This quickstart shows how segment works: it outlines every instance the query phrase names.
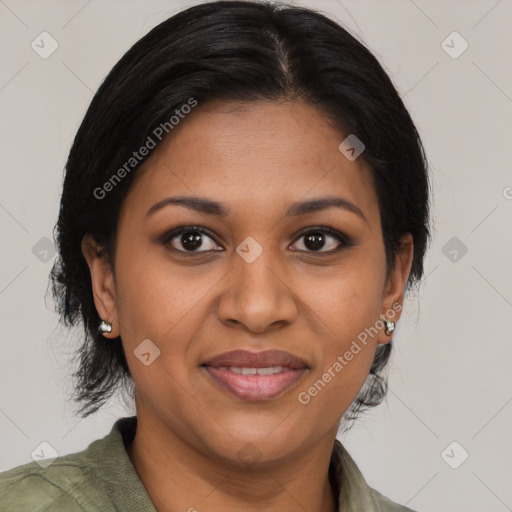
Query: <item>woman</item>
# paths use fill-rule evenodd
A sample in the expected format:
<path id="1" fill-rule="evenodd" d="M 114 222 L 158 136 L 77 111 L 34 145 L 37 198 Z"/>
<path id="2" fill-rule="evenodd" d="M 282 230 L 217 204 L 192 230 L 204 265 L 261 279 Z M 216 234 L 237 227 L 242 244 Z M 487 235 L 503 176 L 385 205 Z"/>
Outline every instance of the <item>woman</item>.
<path id="1" fill-rule="evenodd" d="M 336 23 L 309 9 L 279 4 L 234 1 L 206 3 L 186 10 L 166 20 L 135 44 L 113 68 L 91 103 L 70 151 L 56 232 L 60 257 L 52 272 L 53 288 L 63 320 L 72 325 L 83 323 L 85 331 L 76 394 L 84 417 L 94 412 L 119 388 L 133 392 L 137 416 L 116 421 L 110 434 L 79 453 L 63 456 L 42 465 L 33 462 L 0 475 L 1 510 L 237 511 L 241 510 L 374 511 L 407 510 L 370 488 L 335 434 L 363 410 L 382 402 L 386 388 L 382 373 L 390 355 L 393 333 L 400 316 L 405 290 L 421 278 L 429 231 L 429 191 L 427 166 L 419 136 L 391 81 L 371 53 Z"/>

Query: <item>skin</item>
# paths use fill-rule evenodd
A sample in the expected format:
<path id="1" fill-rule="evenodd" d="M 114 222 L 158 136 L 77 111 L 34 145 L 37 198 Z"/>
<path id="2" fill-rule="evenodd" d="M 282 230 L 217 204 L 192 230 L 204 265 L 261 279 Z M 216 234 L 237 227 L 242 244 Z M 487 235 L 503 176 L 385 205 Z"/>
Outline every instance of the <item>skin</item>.
<path id="1" fill-rule="evenodd" d="M 335 511 L 335 499 L 327 477 L 330 457 L 341 418 L 356 397 L 369 372 L 377 346 L 391 341 L 382 328 L 367 344 L 307 405 L 300 403 L 297 395 L 311 387 L 361 333 L 402 301 L 414 251 L 410 234 L 404 238 L 392 272 L 387 275 L 378 204 L 370 169 L 361 157 L 351 163 L 337 148 L 345 136 L 333 128 L 317 110 L 299 102 L 231 104 L 212 102 L 197 107 L 154 151 L 135 180 L 120 211 L 114 268 L 101 256 L 92 237 L 84 237 L 82 248 L 91 272 L 96 307 L 101 317 L 114 323 L 109 339 L 120 335 L 135 385 L 138 429 L 128 454 L 158 511 L 312 510 Z M 240 348 L 256 352 L 274 348 L 285 350 L 305 360 L 309 367 L 296 386 L 273 399 L 256 402 L 246 402 L 221 389 L 199 366 L 216 354 Z M 201 196 L 220 202 L 231 210 L 225 219 L 171 204 L 147 216 L 152 206 L 170 196 Z M 326 196 L 342 197 L 359 207 L 365 218 L 345 209 L 334 207 L 288 219 L 284 214 L 291 203 Z M 159 238 L 178 226 L 202 226 L 212 234 L 203 236 L 202 253 L 187 253 L 179 235 L 165 245 Z M 354 245 L 346 247 L 330 234 L 317 252 L 306 245 L 305 229 L 328 225 L 349 237 Z M 160 350 L 160 355 L 147 367 L 133 353 L 144 339 L 150 339 Z M 249 264 L 235 250 L 250 235 L 263 249 L 262 255 Z M 258 455 L 250 466 L 238 455 L 248 448 Z M 340 252 L 326 254 L 341 245 Z"/>

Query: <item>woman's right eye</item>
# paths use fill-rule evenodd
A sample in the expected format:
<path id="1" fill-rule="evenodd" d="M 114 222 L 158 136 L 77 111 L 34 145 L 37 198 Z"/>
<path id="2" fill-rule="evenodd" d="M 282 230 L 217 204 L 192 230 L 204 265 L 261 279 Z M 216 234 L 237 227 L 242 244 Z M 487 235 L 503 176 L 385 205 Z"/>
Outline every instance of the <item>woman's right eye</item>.
<path id="1" fill-rule="evenodd" d="M 166 234 L 163 239 L 164 245 L 169 246 L 174 250 L 184 253 L 191 253 L 217 251 L 223 250 L 208 233 L 204 229 L 195 227 L 186 227 L 174 230 Z"/>

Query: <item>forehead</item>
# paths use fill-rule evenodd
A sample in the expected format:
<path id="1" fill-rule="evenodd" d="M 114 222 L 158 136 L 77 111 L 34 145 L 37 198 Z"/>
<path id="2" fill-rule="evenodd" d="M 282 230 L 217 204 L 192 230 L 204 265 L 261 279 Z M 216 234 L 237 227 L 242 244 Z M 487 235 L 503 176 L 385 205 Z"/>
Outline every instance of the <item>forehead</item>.
<path id="1" fill-rule="evenodd" d="M 137 208 L 146 208 L 169 195 L 198 195 L 229 204 L 231 211 L 256 213 L 269 212 L 275 207 L 305 199 L 328 195 L 340 195 L 353 202 L 370 217 L 379 213 L 370 168 L 361 157 L 351 162 L 337 148 L 347 135 L 334 128 L 325 115 L 309 105 L 297 101 L 236 103 L 215 101 L 199 106 L 181 121 L 154 151 L 139 174 L 126 201 L 131 202 L 136 195 Z"/>

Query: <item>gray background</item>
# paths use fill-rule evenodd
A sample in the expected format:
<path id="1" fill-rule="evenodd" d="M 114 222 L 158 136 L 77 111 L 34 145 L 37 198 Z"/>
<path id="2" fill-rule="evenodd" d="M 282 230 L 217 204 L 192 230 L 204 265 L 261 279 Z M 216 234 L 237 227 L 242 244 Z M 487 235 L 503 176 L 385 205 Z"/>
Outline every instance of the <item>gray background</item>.
<path id="1" fill-rule="evenodd" d="M 512 407 L 510 322 L 512 304 L 511 229 L 512 187 L 510 143 L 512 134 L 511 1 L 335 0 L 305 3 L 337 19 L 370 47 L 390 74 L 419 128 L 431 163 L 434 187 L 434 239 L 426 263 L 426 276 L 420 288 L 408 300 L 396 337 L 395 352 L 390 365 L 390 389 L 387 400 L 342 438 L 370 484 L 384 494 L 419 511 L 512 511 L 511 417 Z M 78 451 L 108 432 L 117 417 L 134 413 L 116 400 L 86 421 L 75 416 L 68 395 L 71 386 L 69 357 L 80 338 L 59 328 L 50 298 L 45 305 L 48 272 L 54 259 L 50 242 L 57 215 L 64 162 L 77 129 L 96 88 L 124 51 L 156 24 L 195 1 L 26 1 L 0 0 L 0 131 L 1 176 L 0 209 L 1 246 L 0 295 L 1 356 L 0 361 L 0 471 L 30 461 L 33 450 L 46 440 L 60 454 Z M 31 48 L 32 41 L 42 46 L 40 33 L 46 31 L 58 42 L 58 49 L 45 60 Z M 470 457 L 456 469 L 449 467 L 460 464 L 465 450 Z M 470 47 L 453 59 L 464 47 L 464 39 Z M 52 42 L 44 35 L 46 51 Z"/>

